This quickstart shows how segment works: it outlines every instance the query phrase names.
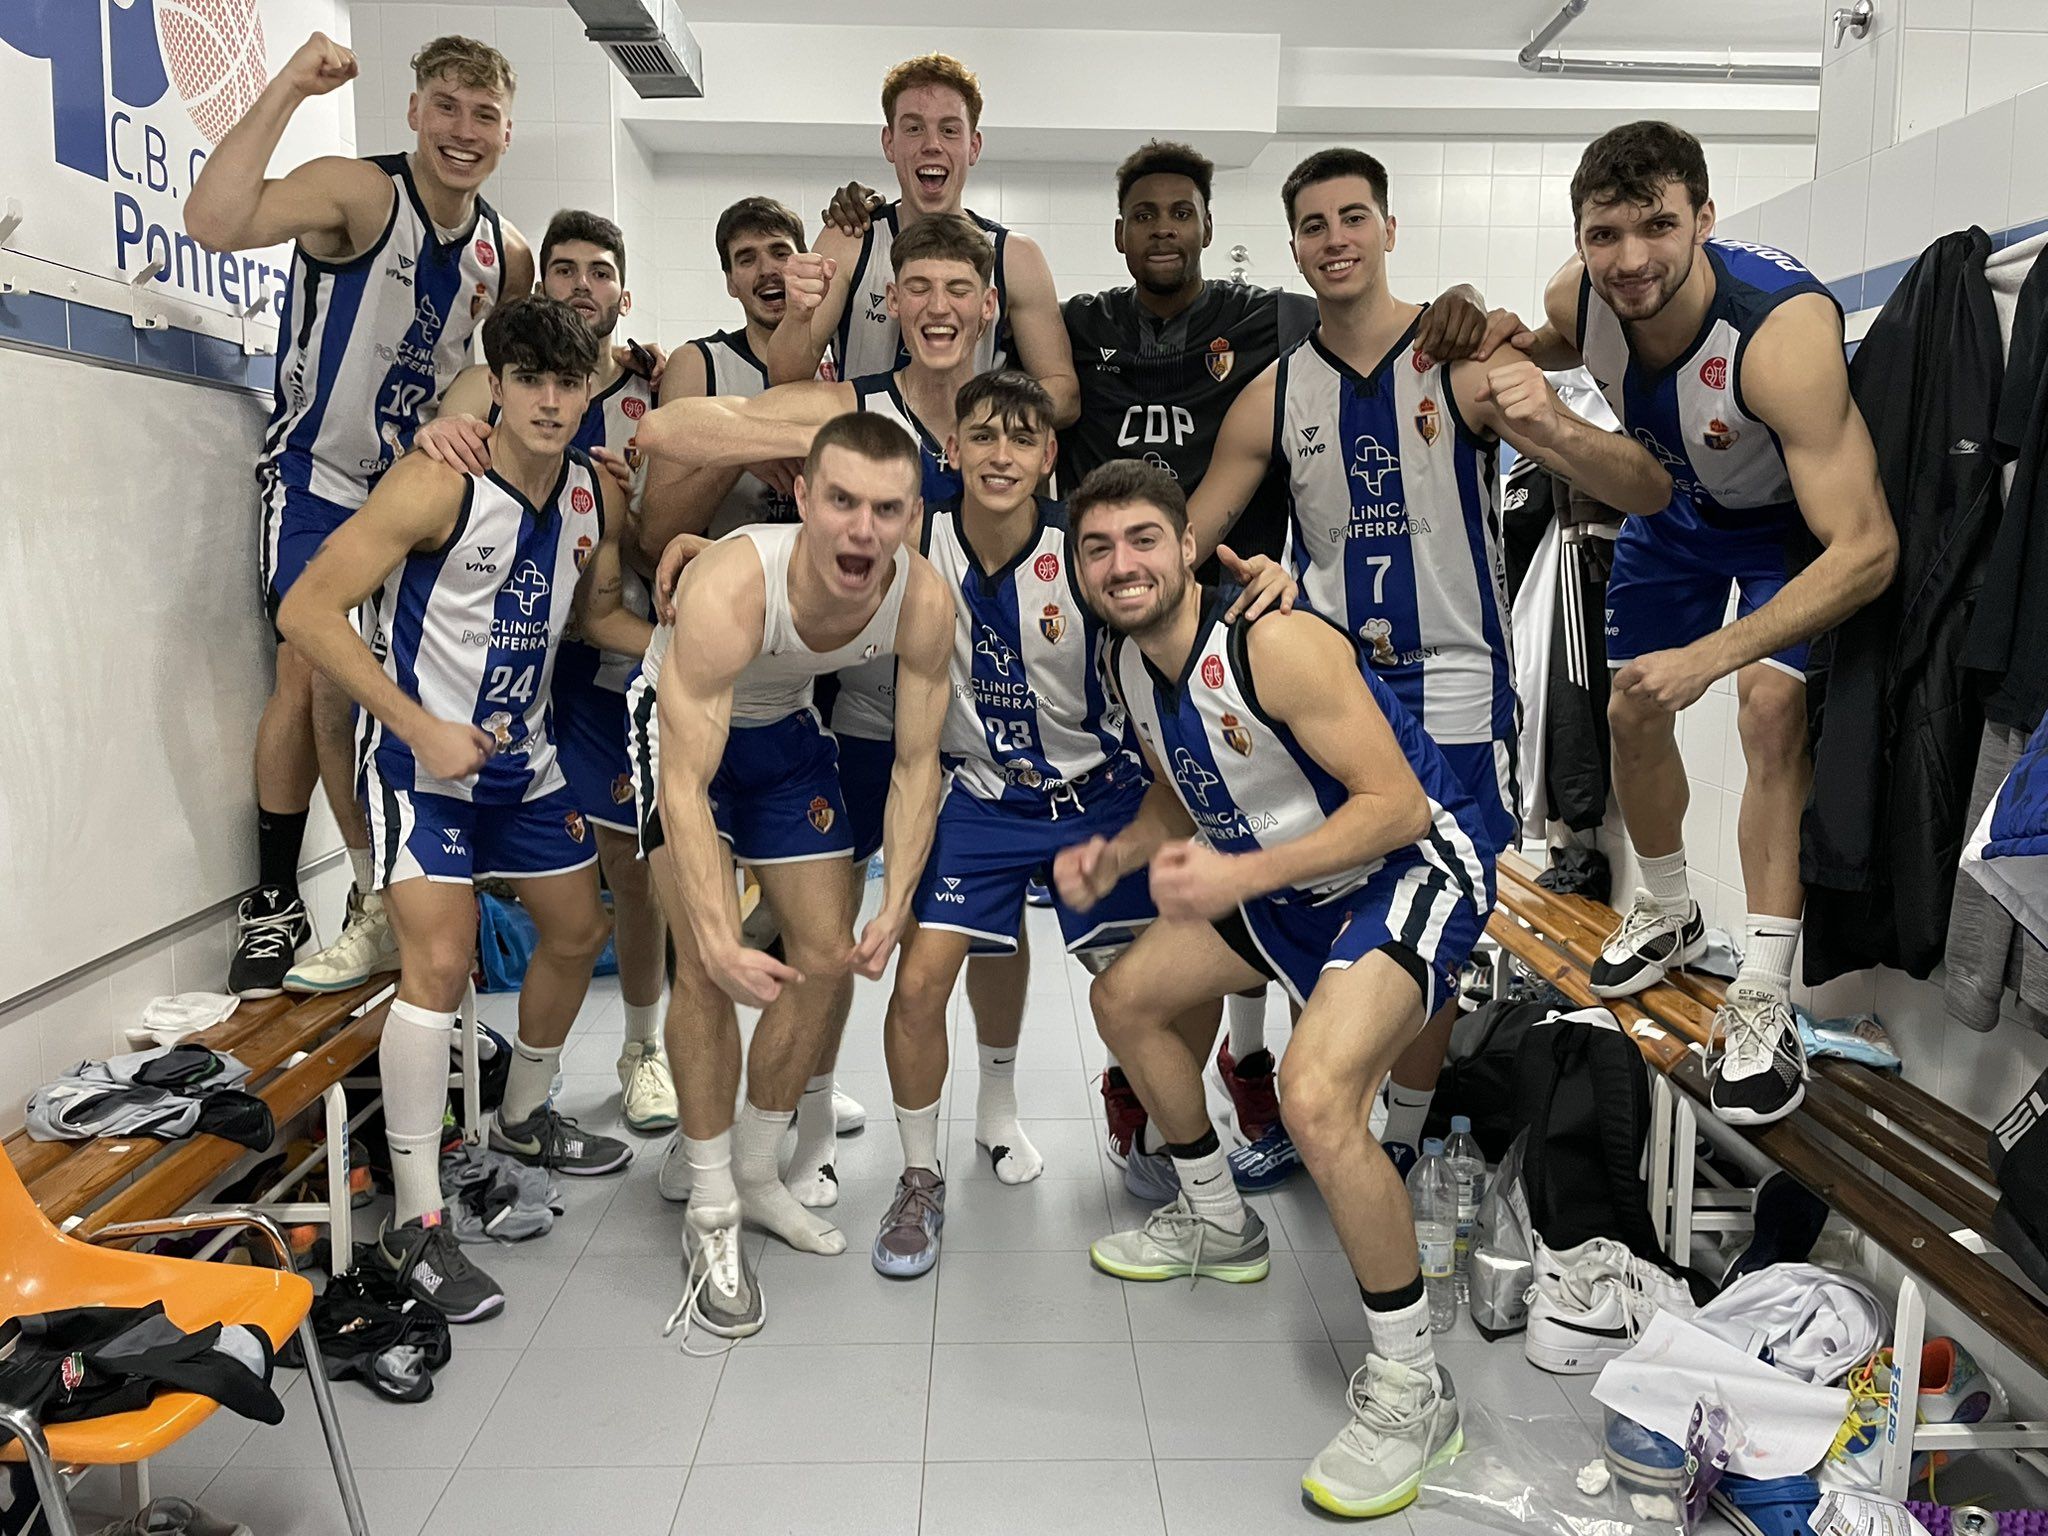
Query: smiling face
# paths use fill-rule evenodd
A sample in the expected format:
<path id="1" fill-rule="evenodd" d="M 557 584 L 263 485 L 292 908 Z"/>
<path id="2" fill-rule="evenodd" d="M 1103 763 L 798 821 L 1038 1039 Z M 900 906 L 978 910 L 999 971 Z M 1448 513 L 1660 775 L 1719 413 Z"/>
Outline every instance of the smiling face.
<path id="1" fill-rule="evenodd" d="M 828 593 L 851 602 L 870 597 L 878 582 L 885 582 L 896 552 L 915 529 L 922 512 L 919 464 L 903 458 L 873 459 L 835 443 L 820 453 L 815 476 L 797 476 L 794 495 L 806 530 L 803 542 L 812 571 Z"/>
<path id="2" fill-rule="evenodd" d="M 1383 283 L 1385 254 L 1395 247 L 1395 221 L 1383 212 L 1370 181 L 1363 176 L 1345 175 L 1303 186 L 1296 195 L 1291 247 L 1297 266 L 1320 301 L 1356 298 L 1375 290 Z"/>
<path id="3" fill-rule="evenodd" d="M 740 302 L 749 322 L 770 330 L 779 325 L 787 308 L 783 272 L 790 258 L 797 253 L 797 245 L 786 234 L 741 230 L 728 240 L 726 283 L 728 294 Z"/>
<path id="4" fill-rule="evenodd" d="M 462 84 L 450 74 L 439 74 L 421 83 L 410 98 L 406 123 L 417 133 L 416 164 L 421 172 L 449 190 L 466 194 L 475 193 L 495 171 L 511 140 L 510 100 L 498 91 Z"/>
<path id="5" fill-rule="evenodd" d="M 919 85 L 903 91 L 896 101 L 892 121 L 881 133 L 884 157 L 895 167 L 902 198 L 921 215 L 959 210 L 968 170 L 979 158 L 982 142 L 979 132 L 970 123 L 968 104 L 958 91 L 942 85 Z"/>
<path id="6" fill-rule="evenodd" d="M 968 362 L 983 331 L 994 321 L 998 295 L 969 262 L 934 258 L 907 262 L 887 290 L 888 312 L 898 320 L 901 334 L 914 362 L 933 371 L 948 371 Z"/>
<path id="7" fill-rule="evenodd" d="M 967 493 L 980 508 L 1003 517 L 1032 506 L 1037 486 L 1051 470 L 1056 452 L 1053 434 L 1047 426 L 1033 417 L 1006 413 L 992 401 L 961 422 L 948 448 L 948 457 L 960 470 Z"/>
<path id="8" fill-rule="evenodd" d="M 541 286 L 547 297 L 569 304 L 599 338 L 611 337 L 619 319 L 631 309 L 631 295 L 623 286 L 616 253 L 584 239 L 558 242 L 548 250 Z"/>
<path id="9" fill-rule="evenodd" d="M 1675 178 L 1664 182 L 1657 203 L 1647 206 L 1628 200 L 1585 203 L 1581 209 L 1576 238 L 1593 289 L 1624 322 L 1644 322 L 1659 313 L 1681 289 L 1690 274 L 1699 249 L 1714 229 L 1714 210 L 1711 198 L 1695 210 L 1685 183 Z"/>
<path id="10" fill-rule="evenodd" d="M 1130 275 L 1141 288 L 1158 295 L 1172 294 L 1201 278 L 1200 256 L 1213 237 L 1213 225 L 1199 188 L 1189 176 L 1160 172 L 1134 181 L 1122 203 L 1115 229 L 1116 248 L 1125 256 Z"/>
<path id="11" fill-rule="evenodd" d="M 514 364 L 491 376 L 492 396 L 499 413 L 496 431 L 510 433 L 522 449 L 536 457 L 558 455 L 570 446 L 587 410 L 593 379 L 587 374 L 578 376 Z"/>
<path id="12" fill-rule="evenodd" d="M 1190 590 L 1195 552 L 1192 532 L 1177 528 L 1166 512 L 1144 500 L 1099 505 L 1088 509 L 1074 536 L 1077 550 L 1076 575 L 1083 597 L 1100 619 L 1118 631 L 1138 638 L 1170 620 Z"/>

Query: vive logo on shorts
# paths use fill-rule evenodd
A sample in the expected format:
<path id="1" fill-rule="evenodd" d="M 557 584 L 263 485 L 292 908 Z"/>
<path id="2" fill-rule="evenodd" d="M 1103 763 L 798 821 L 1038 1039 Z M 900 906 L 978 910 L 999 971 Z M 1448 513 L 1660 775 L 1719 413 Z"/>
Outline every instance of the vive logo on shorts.
<path id="1" fill-rule="evenodd" d="M 965 905 L 967 898 L 958 891 L 961 880 L 955 877 L 941 877 L 940 883 L 944 889 L 935 893 L 935 900 L 941 903 Z"/>
<path id="2" fill-rule="evenodd" d="M 466 857 L 467 853 L 462 843 L 462 829 L 458 827 L 445 827 L 441 828 L 442 840 L 441 844 L 443 852 L 453 857 Z"/>

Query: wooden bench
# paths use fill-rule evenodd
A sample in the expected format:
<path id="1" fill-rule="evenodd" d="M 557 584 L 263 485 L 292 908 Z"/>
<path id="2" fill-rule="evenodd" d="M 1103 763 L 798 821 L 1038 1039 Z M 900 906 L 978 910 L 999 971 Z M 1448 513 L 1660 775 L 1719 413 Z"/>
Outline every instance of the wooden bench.
<path id="1" fill-rule="evenodd" d="M 1897 1261 L 1903 1270 L 1893 1333 L 1897 1379 L 1888 1426 L 1881 1492 L 1903 1498 L 1914 1449 L 2017 1449 L 2036 1460 L 2048 1442 L 2048 1422 L 1918 1427 L 1898 1406 L 1916 1401 L 1926 1312 L 1918 1280 L 1938 1290 L 2028 1368 L 2048 1376 L 2048 1304 L 1989 1260 L 1994 1196 L 1985 1127 L 1897 1075 L 1841 1060 L 1815 1061 L 1803 1105 L 1785 1120 L 1759 1128 L 1723 1127 L 1803 1184 Z M 1651 1172 L 1653 1214 L 1675 1260 L 1688 1264 L 1699 1179 L 1694 1161 L 1695 1135 L 1708 1094 L 1707 1049 L 1723 983 L 1683 972 L 1627 1001 L 1599 1000 L 1591 993 L 1588 970 L 1620 916 L 1606 904 L 1543 889 L 1532 864 L 1510 853 L 1498 862 L 1499 900 L 1487 932 L 1503 949 L 1577 1005 L 1609 1008 L 1657 1072 Z M 1916 1200 L 1885 1186 L 1879 1174 L 1888 1174 Z"/>

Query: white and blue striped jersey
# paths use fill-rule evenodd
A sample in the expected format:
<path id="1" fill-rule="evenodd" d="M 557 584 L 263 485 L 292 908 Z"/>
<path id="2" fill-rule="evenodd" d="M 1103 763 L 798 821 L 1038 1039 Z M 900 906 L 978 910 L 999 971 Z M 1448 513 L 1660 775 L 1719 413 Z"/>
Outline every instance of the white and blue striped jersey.
<path id="1" fill-rule="evenodd" d="M 842 317 L 829 349 L 839 380 L 854 380 L 908 366 L 909 358 L 898 320 L 887 312 L 887 286 L 895 277 L 891 251 L 900 226 L 901 200 L 891 202 L 874 215 L 855 264 Z M 1014 352 L 1008 316 L 1006 274 L 1007 228 L 968 209 L 962 212 L 987 234 L 995 249 L 993 281 L 998 298 L 995 319 L 976 345 L 975 373 L 1004 366 Z"/>
<path id="2" fill-rule="evenodd" d="M 705 362 L 707 395 L 755 398 L 770 387 L 766 370 L 751 348 L 745 330 L 721 332 L 691 341 Z M 740 526 L 756 523 L 785 523 L 797 521 L 798 514 L 794 498 L 779 491 L 750 473 L 741 473 L 732 490 L 714 513 L 706 534 L 715 541 Z"/>
<path id="3" fill-rule="evenodd" d="M 1311 757 L 1286 725 L 1270 718 L 1260 706 L 1246 652 L 1251 621 L 1226 622 L 1229 593 L 1209 589 L 1202 592 L 1203 614 L 1182 677 L 1167 679 L 1155 671 L 1135 642 L 1120 636 L 1111 645 L 1111 667 L 1139 738 L 1158 763 L 1205 841 L 1223 853 L 1243 853 L 1291 842 L 1319 827 L 1350 795 L 1346 787 Z M 1355 640 L 1363 677 L 1430 801 L 1431 829 L 1418 842 L 1303 888 L 1285 888 L 1264 898 L 1275 902 L 1320 902 L 1353 891 L 1383 867 L 1426 863 L 1439 869 L 1486 914 L 1488 900 L 1482 822 L 1470 795 L 1430 738 L 1365 661 L 1365 645 Z"/>
<path id="4" fill-rule="evenodd" d="M 956 787 L 981 799 L 1046 809 L 1054 817 L 1081 804 L 1076 785 L 1127 754 L 1125 711 L 1105 686 L 1102 627 L 1073 586 L 1065 507 L 1041 499 L 1033 513 L 1035 531 L 1015 557 L 997 571 L 984 570 L 969 545 L 957 506 L 926 513 L 926 556 L 956 591 L 949 699 L 940 749 Z"/>
<path id="5" fill-rule="evenodd" d="M 268 512 L 277 512 L 285 489 L 305 491 L 346 508 L 360 507 L 378 476 L 410 445 L 423 413 L 471 360 L 471 340 L 501 292 L 506 254 L 499 214 L 480 197 L 468 227 L 444 240 L 420 198 L 405 154 L 369 157 L 393 182 L 393 209 L 384 231 L 370 248 L 345 263 L 325 263 L 296 245 L 279 320 L 279 351 L 274 402 L 257 468 Z"/>
<path id="6" fill-rule="evenodd" d="M 579 449 L 566 452 L 553 493 L 538 507 L 496 474 L 468 476 L 462 511 L 448 540 L 433 552 L 408 554 L 374 599 L 380 632 L 388 635 L 385 672 L 437 719 L 472 722 L 494 736 L 498 750 L 472 782 L 434 779 L 418 767 L 407 744 L 372 718 L 363 740 L 386 786 L 481 803 L 518 803 L 562 788 L 549 710 L 552 673 L 580 573 L 603 534 L 603 504 L 597 470 Z"/>
<path id="7" fill-rule="evenodd" d="M 1715 293 L 1696 340 L 1668 366 L 1651 369 L 1635 358 L 1624 324 L 1582 277 L 1577 330 L 1584 363 L 1625 428 L 1663 463 L 1675 481 L 1673 503 L 1656 518 L 1655 534 L 1751 534 L 1776 542 L 1799 521 L 1789 473 L 1775 433 L 1747 410 L 1742 391 L 1742 365 L 1748 341 L 1779 304 L 1805 293 L 1820 293 L 1836 303 L 1829 289 L 1795 258 L 1770 246 L 1715 237 L 1700 250 L 1714 273 Z"/>
<path id="8" fill-rule="evenodd" d="M 623 369 L 618 380 L 591 401 L 573 444 L 587 454 L 598 446 L 622 456 L 639 423 L 656 401 L 653 386 L 639 375 Z M 586 680 L 592 685 L 623 695 L 639 665 L 640 656 L 598 650 L 579 640 L 565 641 L 557 672 L 557 686 L 573 686 Z M 638 617 L 651 620 L 654 611 L 651 590 L 645 579 L 626 562 L 620 562 L 623 606 Z"/>
<path id="9" fill-rule="evenodd" d="M 1374 671 L 1434 740 L 1446 744 L 1487 743 L 1516 735 L 1504 560 L 1495 492 L 1497 449 L 1463 422 L 1451 392 L 1448 365 L 1419 366 L 1412 327 L 1370 374 L 1361 374 L 1324 346 L 1319 329 L 1283 355 L 1278 363 L 1273 460 L 1288 482 L 1292 558 L 1306 604 L 1363 643 Z"/>

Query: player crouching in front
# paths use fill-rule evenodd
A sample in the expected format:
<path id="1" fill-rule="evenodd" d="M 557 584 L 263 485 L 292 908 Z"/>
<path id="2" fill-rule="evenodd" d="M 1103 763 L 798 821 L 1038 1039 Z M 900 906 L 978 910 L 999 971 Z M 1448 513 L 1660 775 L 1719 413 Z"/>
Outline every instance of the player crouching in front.
<path id="1" fill-rule="evenodd" d="M 1409 1204 L 1391 1161 L 1369 1134 L 1367 1116 L 1378 1083 L 1444 997 L 1481 932 L 1494 895 L 1475 803 L 1436 747 L 1365 663 L 1354 640 L 1306 611 L 1228 621 L 1226 595 L 1197 585 L 1184 496 L 1169 475 L 1127 459 L 1093 471 L 1068 503 L 1082 596 L 1118 635 L 1108 669 L 1134 724 L 1155 783 L 1125 830 L 1063 850 L 1054 871 L 1063 899 L 1082 908 L 1146 866 L 1159 918 L 1092 986 L 1096 1023 L 1167 1142 L 1182 1194 L 1136 1230 L 1107 1235 L 1090 1249 L 1096 1267 L 1130 1281 L 1202 1276 L 1244 1283 L 1264 1279 L 1270 1265 L 1264 1225 L 1239 1196 L 1206 1108 L 1201 1073 L 1211 1038 L 1174 1027 L 1189 1009 L 1277 978 L 1302 1009 L 1280 1072 L 1289 1128 L 1324 1198 L 1364 1297 L 1373 1349 L 1349 1386 L 1350 1421 L 1309 1467 L 1302 1485 L 1318 1505 L 1351 1518 L 1387 1514 L 1413 1501 L 1424 1472 L 1463 1446 L 1451 1380 L 1435 1362 Z"/>

